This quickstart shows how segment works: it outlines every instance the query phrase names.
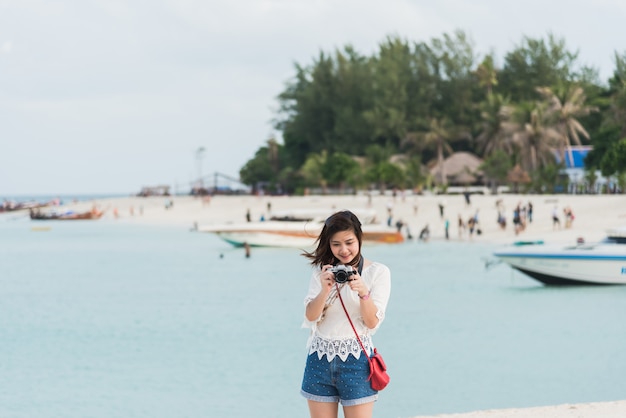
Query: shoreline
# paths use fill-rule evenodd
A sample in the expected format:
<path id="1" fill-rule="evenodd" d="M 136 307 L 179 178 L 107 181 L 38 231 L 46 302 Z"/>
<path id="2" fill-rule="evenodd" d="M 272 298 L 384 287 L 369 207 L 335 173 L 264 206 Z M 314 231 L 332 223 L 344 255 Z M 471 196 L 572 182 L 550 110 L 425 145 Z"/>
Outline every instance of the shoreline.
<path id="1" fill-rule="evenodd" d="M 259 220 L 262 216 L 267 220 L 270 214 L 300 209 L 323 210 L 330 214 L 338 210 L 375 210 L 378 223 L 386 223 L 389 208 L 392 214 L 392 228 L 399 219 L 404 223 L 403 234 L 410 233 L 415 240 L 424 226 L 429 225 L 431 240 L 445 240 L 445 219 L 449 221 L 449 240 L 460 241 L 507 244 L 517 241 L 531 241 L 542 240 L 547 243 L 575 243 L 579 237 L 588 242 L 600 241 L 604 236 L 607 229 L 626 225 L 626 195 L 471 195 L 471 205 L 466 205 L 463 195 L 408 195 L 404 197 L 375 196 L 357 195 L 320 196 L 228 196 L 218 195 L 205 200 L 192 196 L 154 197 L 134 197 L 110 198 L 66 204 L 63 208 L 78 210 L 89 210 L 94 203 L 105 211 L 104 219 L 113 219 L 117 221 L 190 227 L 197 225 L 246 222 L 246 213 L 249 209 L 253 221 Z M 525 205 L 529 202 L 533 203 L 533 220 L 527 223 L 525 230 L 516 235 L 513 228 L 513 208 L 519 204 Z M 467 230 L 459 234 L 458 220 L 459 216 L 465 223 L 477 213 L 482 234 L 470 237 Z M 566 228 L 563 210 L 570 206 L 575 216 L 570 228 Z M 504 230 L 497 222 L 499 209 L 505 215 L 507 223 Z M 560 228 L 553 227 L 552 214 L 555 207 L 560 219 Z M 439 203 L 444 204 L 444 217 L 440 216 Z M 172 207 L 165 208 L 170 198 L 173 203 Z M 501 200 L 500 206 L 496 206 L 497 200 Z"/>
<path id="2" fill-rule="evenodd" d="M 361 194 L 346 196 L 213 196 L 209 200 L 191 196 L 153 197 L 115 197 L 64 204 L 61 210 L 88 211 L 94 204 L 106 211 L 102 219 L 111 222 L 133 223 L 147 225 L 180 227 L 188 230 L 195 226 L 226 223 L 245 223 L 248 209 L 254 222 L 263 216 L 267 219 L 271 213 L 285 212 L 298 209 L 327 210 L 329 215 L 338 210 L 374 209 L 379 223 L 386 223 L 389 207 L 392 214 L 392 226 L 399 219 L 408 227 L 415 240 L 421 229 L 428 223 L 431 233 L 431 240 L 445 241 L 444 221 L 449 220 L 450 241 L 471 243 L 510 244 L 516 241 L 542 240 L 546 243 L 575 243 L 579 237 L 588 242 L 600 241 L 604 236 L 607 229 L 626 225 L 626 195 L 470 195 L 471 204 L 467 205 L 463 195 L 425 195 L 371 196 Z M 570 404 L 536 407 L 486 410 L 473 412 L 419 416 L 412 418 L 463 418 L 504 417 L 518 418 L 545 417 L 563 418 L 572 417 L 626 417 L 626 400 Z M 511 221 L 513 209 L 520 201 L 524 204 L 530 201 L 533 205 L 533 222 L 528 224 L 524 231 L 516 235 Z M 457 221 L 459 214 L 465 222 L 478 212 L 482 235 L 469 237 L 467 231 L 460 235 Z M 573 210 L 575 218 L 570 228 L 564 228 L 563 209 L 569 206 Z M 506 229 L 501 229 L 497 222 L 498 210 L 496 203 L 500 199 L 507 222 Z M 553 228 L 552 213 L 555 207 L 561 219 L 561 229 Z M 439 203 L 444 204 L 444 217 L 440 216 Z M 171 198 L 173 205 L 167 208 Z M 43 212 L 54 208 L 43 208 Z M 38 221 L 37 226 L 46 225 Z M 4 216 L 17 216 L 13 213 Z"/>

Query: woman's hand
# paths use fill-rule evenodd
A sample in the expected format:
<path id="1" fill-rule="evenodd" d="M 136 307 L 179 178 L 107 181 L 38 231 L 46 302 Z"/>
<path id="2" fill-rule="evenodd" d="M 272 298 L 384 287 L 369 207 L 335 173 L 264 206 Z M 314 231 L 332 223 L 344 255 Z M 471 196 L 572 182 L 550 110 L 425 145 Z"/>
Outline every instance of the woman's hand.
<path id="1" fill-rule="evenodd" d="M 329 270 L 333 267 L 330 264 L 322 266 L 322 271 L 320 275 L 320 281 L 322 288 L 322 293 L 328 295 L 333 287 L 335 283 L 334 274 Z"/>
<path id="2" fill-rule="evenodd" d="M 361 298 L 369 294 L 369 288 L 365 284 L 360 275 L 356 272 L 351 276 L 351 280 L 348 282 L 351 289 L 356 292 Z"/>

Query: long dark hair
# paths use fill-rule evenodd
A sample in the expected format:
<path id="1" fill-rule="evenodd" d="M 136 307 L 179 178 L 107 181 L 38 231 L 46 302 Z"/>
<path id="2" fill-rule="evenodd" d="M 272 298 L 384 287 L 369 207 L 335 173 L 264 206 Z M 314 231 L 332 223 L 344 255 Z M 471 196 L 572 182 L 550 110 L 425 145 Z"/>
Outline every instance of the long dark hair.
<path id="1" fill-rule="evenodd" d="M 351 262 L 355 268 L 361 257 L 362 235 L 361 222 L 355 214 L 347 210 L 334 213 L 327 218 L 320 234 L 316 240 L 317 246 L 315 250 L 311 252 L 303 251 L 302 255 L 310 259 L 312 265 L 322 266 L 326 264 L 330 264 L 335 265 L 338 261 L 334 256 L 330 247 L 330 240 L 337 232 L 350 231 L 354 232 L 359 244 L 359 253 Z"/>

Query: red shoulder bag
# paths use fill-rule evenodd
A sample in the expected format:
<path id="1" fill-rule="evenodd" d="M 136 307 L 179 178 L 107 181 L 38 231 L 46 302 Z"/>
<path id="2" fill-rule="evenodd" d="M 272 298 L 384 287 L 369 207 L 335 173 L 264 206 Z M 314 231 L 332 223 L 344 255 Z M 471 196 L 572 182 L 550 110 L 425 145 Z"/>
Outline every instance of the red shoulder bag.
<path id="1" fill-rule="evenodd" d="M 380 353 L 378 353 L 375 347 L 372 356 L 369 356 L 351 320 L 340 293 L 340 289 L 335 282 L 337 293 L 343 308 L 364 354 L 368 359 L 369 363 L 370 373 L 368 379 L 370 382 L 372 389 L 379 391 L 383 390 L 388 384 L 390 380 L 385 363 Z"/>

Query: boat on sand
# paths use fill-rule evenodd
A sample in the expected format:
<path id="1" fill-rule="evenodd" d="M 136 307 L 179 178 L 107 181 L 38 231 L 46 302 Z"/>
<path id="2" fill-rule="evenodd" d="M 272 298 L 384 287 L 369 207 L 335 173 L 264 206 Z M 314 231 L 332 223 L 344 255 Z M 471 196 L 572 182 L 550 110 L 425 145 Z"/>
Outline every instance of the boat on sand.
<path id="1" fill-rule="evenodd" d="M 59 213 L 55 212 L 45 213 L 35 210 L 30 210 L 30 219 L 33 220 L 93 220 L 100 219 L 104 213 L 103 211 L 100 211 L 95 208 L 89 211 L 81 212 L 70 211 Z"/>
<path id="2" fill-rule="evenodd" d="M 214 225 L 204 225 L 197 228 L 199 232 L 213 233 L 225 241 L 237 247 L 248 245 L 252 247 L 288 247 L 305 248 L 313 246 L 324 224 L 324 220 L 331 214 L 326 211 L 316 212 L 304 210 L 275 213 L 268 221 L 233 223 Z M 404 241 L 404 236 L 396 229 L 376 222 L 375 212 L 371 211 L 364 211 L 360 212 L 354 211 L 362 223 L 363 239 L 364 243 L 400 243 Z"/>

